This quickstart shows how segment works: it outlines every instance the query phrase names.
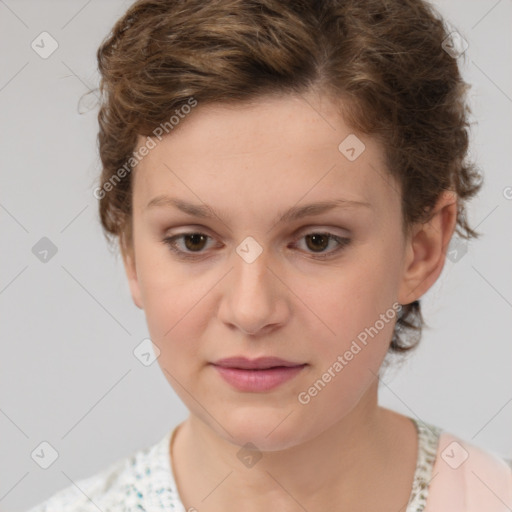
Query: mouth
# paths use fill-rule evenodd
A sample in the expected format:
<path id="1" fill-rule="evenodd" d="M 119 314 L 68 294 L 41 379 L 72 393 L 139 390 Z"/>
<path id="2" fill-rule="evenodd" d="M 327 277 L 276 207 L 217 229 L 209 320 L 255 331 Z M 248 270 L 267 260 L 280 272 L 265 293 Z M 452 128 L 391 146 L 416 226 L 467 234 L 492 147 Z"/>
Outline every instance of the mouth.
<path id="1" fill-rule="evenodd" d="M 288 381 L 300 373 L 307 366 L 307 363 L 299 363 L 273 357 L 264 357 L 251 360 L 244 357 L 236 357 L 218 360 L 214 363 L 211 363 L 220 375 L 226 382 L 239 391 L 252 392 L 259 392 L 268 391 L 277 387 Z"/>
<path id="2" fill-rule="evenodd" d="M 219 367 L 246 370 L 265 370 L 275 368 L 291 368 L 300 366 L 304 366 L 305 363 L 294 362 L 275 357 L 269 357 L 271 356 L 257 358 L 252 360 L 241 356 L 221 359 L 212 364 Z"/>

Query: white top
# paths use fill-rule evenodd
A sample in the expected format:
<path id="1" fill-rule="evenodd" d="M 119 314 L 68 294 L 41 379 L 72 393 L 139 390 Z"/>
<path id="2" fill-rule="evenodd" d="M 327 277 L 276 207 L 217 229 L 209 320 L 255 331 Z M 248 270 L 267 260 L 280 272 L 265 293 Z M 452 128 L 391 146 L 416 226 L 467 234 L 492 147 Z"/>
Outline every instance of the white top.
<path id="1" fill-rule="evenodd" d="M 28 512 L 97 512 L 101 510 L 107 512 L 145 511 L 149 512 L 168 511 L 186 512 L 178 493 L 170 461 L 169 448 L 178 426 L 174 426 L 162 439 L 152 446 L 137 451 L 131 455 L 119 460 L 93 476 L 79 480 L 74 484 L 59 491 L 42 503 L 32 508 Z M 425 509 L 434 465 L 439 448 L 439 442 L 441 431 L 439 427 L 410 418 L 417 428 L 419 442 L 416 468 L 410 498 L 405 512 L 420 512 Z M 512 485 L 512 470 L 509 479 Z"/>

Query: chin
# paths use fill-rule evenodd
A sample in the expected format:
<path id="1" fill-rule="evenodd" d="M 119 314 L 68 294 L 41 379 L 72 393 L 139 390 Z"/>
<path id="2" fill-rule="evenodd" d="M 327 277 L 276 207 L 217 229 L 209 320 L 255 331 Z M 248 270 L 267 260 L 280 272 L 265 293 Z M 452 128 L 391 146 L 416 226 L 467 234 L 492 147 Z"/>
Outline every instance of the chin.
<path id="1" fill-rule="evenodd" d="M 279 451 L 294 447 L 310 439 L 315 436 L 307 422 L 301 420 L 295 410 L 291 415 L 283 409 L 277 410 L 271 410 L 267 412 L 260 410 L 251 411 L 247 408 L 238 408 L 231 414 L 224 414 L 223 425 L 229 434 L 218 425 L 210 425 L 227 441 L 242 448 L 247 443 L 252 443 L 261 451 Z M 313 430 L 320 428 L 316 424 L 312 426 Z"/>

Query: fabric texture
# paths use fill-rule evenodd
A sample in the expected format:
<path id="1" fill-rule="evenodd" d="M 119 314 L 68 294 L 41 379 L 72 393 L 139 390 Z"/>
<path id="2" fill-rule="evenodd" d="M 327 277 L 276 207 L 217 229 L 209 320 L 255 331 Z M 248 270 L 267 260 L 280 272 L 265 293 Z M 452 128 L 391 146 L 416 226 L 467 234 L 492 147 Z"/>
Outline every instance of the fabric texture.
<path id="1" fill-rule="evenodd" d="M 437 512 L 441 511 L 460 512 L 510 512 L 512 508 L 512 461 L 504 459 L 494 453 L 482 449 L 458 438 L 447 432 L 442 432 L 439 440 L 438 453 L 433 469 L 428 501 L 424 512 Z"/>
<path id="2" fill-rule="evenodd" d="M 456 437 L 434 425 L 411 418 L 418 432 L 418 450 L 416 467 L 409 501 L 404 512 L 503 512 L 512 510 L 512 464 L 496 455 L 481 449 Z M 117 461 L 95 475 L 80 480 L 56 493 L 48 499 L 32 508 L 26 512 L 97 512 L 120 512 L 137 511 L 158 512 L 167 511 L 186 512 L 178 493 L 169 457 L 169 448 L 179 424 L 156 443 Z"/>

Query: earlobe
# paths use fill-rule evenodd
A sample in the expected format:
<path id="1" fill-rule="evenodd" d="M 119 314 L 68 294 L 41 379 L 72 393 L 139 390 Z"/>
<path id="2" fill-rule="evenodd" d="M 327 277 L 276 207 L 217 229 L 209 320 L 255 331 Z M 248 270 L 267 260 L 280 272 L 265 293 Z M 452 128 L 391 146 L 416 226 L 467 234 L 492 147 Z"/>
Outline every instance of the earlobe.
<path id="1" fill-rule="evenodd" d="M 441 273 L 445 263 L 447 249 L 456 225 L 457 215 L 457 201 L 456 194 L 451 191 L 445 191 L 439 199 L 428 222 L 415 226 L 409 239 L 406 243 L 406 256 L 404 260 L 404 268 L 402 280 L 399 291 L 398 300 L 401 304 L 408 304 L 418 299 L 427 292 L 436 281 Z"/>
<path id="2" fill-rule="evenodd" d="M 122 248 L 121 250 L 122 254 L 123 262 L 133 302 L 139 309 L 143 309 L 143 303 L 141 297 L 140 289 L 136 267 L 134 250 L 131 247 L 130 249 Z"/>

